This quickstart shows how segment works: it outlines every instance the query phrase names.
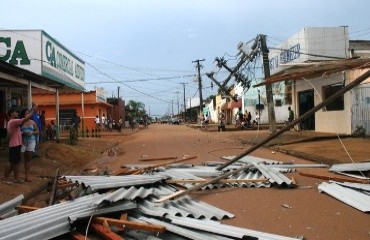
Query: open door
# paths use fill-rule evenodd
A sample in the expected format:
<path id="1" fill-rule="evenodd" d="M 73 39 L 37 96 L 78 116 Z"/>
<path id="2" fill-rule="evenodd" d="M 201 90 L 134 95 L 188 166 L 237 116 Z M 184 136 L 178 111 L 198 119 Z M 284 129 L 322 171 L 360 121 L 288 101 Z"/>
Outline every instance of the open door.
<path id="1" fill-rule="evenodd" d="M 314 107 L 314 91 L 312 88 L 311 90 L 301 91 L 303 92 L 298 92 L 298 101 L 299 107 L 298 111 L 299 116 L 303 115 Z M 315 115 L 313 114 L 308 118 L 301 122 L 300 127 L 301 129 L 306 130 L 315 130 Z"/>

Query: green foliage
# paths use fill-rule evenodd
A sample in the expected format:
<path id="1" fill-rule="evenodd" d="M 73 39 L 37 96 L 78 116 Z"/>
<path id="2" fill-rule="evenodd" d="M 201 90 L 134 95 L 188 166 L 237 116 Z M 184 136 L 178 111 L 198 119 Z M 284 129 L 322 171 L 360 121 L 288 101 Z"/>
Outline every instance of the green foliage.
<path id="1" fill-rule="evenodd" d="M 142 116 L 146 115 L 145 104 L 141 102 L 137 101 L 139 102 L 133 100 L 129 100 L 129 101 L 125 108 L 126 110 L 126 119 L 134 119 L 144 117 Z"/>

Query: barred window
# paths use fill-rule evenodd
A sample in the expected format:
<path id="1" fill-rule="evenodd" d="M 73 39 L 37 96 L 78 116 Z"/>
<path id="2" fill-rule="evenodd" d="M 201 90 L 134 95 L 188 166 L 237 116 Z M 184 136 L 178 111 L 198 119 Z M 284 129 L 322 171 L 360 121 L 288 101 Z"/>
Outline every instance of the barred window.
<path id="1" fill-rule="evenodd" d="M 336 84 L 324 86 L 322 88 L 323 97 L 323 101 L 330 97 L 336 93 L 344 87 L 345 86 L 341 83 L 338 83 Z M 340 96 L 332 102 L 327 105 L 326 107 L 326 111 L 339 111 L 344 110 L 344 95 Z"/>

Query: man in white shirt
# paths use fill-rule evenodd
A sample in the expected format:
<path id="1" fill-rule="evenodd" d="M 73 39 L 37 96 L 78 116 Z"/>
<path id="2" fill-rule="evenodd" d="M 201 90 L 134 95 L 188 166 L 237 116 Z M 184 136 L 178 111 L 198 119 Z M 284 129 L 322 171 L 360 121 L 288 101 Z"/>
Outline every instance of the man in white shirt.
<path id="1" fill-rule="evenodd" d="M 98 129 L 100 129 L 100 120 L 98 114 L 95 119 L 96 127 Z"/>
<path id="2" fill-rule="evenodd" d="M 106 124 L 106 118 L 104 113 L 101 119 L 102 129 L 105 130 L 106 126 L 105 128 Z"/>

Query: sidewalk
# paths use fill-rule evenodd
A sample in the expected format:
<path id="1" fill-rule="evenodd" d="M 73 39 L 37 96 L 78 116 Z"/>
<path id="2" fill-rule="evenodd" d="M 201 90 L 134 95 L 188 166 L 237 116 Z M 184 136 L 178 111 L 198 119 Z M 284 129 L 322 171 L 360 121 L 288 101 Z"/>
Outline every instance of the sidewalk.
<path id="1" fill-rule="evenodd" d="M 331 164 L 340 163 L 349 163 L 353 161 L 356 162 L 370 161 L 370 138 L 353 138 L 352 136 L 344 135 L 339 135 L 339 138 L 336 134 L 328 133 L 324 133 L 312 131 L 297 131 L 292 130 L 285 132 L 265 145 L 265 146 L 277 152 L 281 152 L 301 158 L 313 161 L 319 163 Z M 268 130 L 244 130 L 231 133 L 237 135 L 241 139 L 245 139 L 244 141 L 249 144 L 259 142 L 268 137 L 270 133 Z"/>

